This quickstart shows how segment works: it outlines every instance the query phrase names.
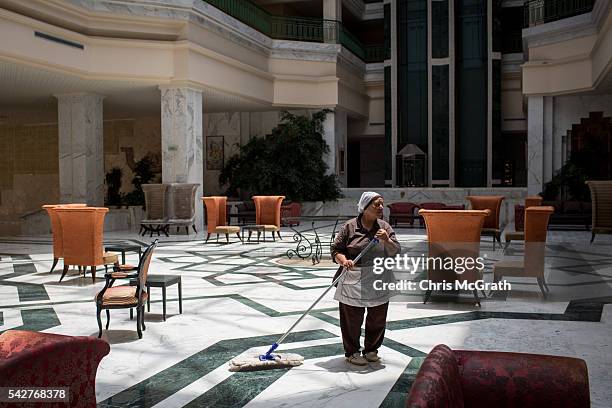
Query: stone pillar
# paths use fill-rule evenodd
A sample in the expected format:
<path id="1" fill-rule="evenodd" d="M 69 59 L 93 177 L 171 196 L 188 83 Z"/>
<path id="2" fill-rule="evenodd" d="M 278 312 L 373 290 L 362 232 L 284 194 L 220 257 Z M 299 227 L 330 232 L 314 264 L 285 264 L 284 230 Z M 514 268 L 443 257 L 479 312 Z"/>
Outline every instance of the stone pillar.
<path id="1" fill-rule="evenodd" d="M 336 125 L 335 127 L 336 117 L 335 112 L 331 112 L 327 113 L 326 117 L 323 123 L 323 139 L 327 144 L 329 148 L 329 152 L 324 155 L 324 161 L 328 166 L 326 174 L 336 174 L 336 134 Z"/>
<path id="2" fill-rule="evenodd" d="M 342 187 L 347 187 L 347 112 L 337 109 L 335 111 L 334 123 L 336 164 L 336 173 L 338 176 Z"/>
<path id="3" fill-rule="evenodd" d="M 58 103 L 58 138 L 60 203 L 85 203 L 91 206 L 104 206 L 104 165 L 103 142 L 103 97 L 95 94 L 80 93 L 57 95 Z"/>
<path id="4" fill-rule="evenodd" d="M 539 193 L 543 190 L 544 170 L 543 150 L 544 136 L 544 97 L 540 96 L 529 96 L 528 101 L 528 125 L 527 148 L 527 171 L 528 195 L 534 195 Z"/>
<path id="5" fill-rule="evenodd" d="M 162 183 L 196 183 L 200 185 L 196 194 L 196 227 L 202 230 L 203 220 L 203 208 L 200 198 L 203 194 L 203 132 L 202 109 L 202 94 L 200 90 L 184 87 L 160 87 L 161 93 L 161 135 L 162 165 Z"/>

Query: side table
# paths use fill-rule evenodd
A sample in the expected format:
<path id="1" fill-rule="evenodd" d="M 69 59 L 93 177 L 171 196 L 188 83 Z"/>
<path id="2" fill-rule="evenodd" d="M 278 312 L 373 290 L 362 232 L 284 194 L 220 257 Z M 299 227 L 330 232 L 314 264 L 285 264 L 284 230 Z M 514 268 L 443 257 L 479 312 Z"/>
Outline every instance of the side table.
<path id="1" fill-rule="evenodd" d="M 111 244 L 104 247 L 105 252 L 120 252 L 123 266 L 125 263 L 125 252 L 137 252 L 139 260 L 140 261 L 142 253 L 140 245 L 132 244 Z"/>
<path id="2" fill-rule="evenodd" d="M 147 311 L 150 312 L 150 305 L 151 295 L 150 288 L 153 287 L 162 288 L 163 315 L 163 320 L 166 321 L 166 288 L 174 284 L 178 284 L 179 313 L 182 314 L 182 284 L 180 275 L 148 275 L 146 285 L 148 297 L 147 300 Z M 136 286 L 136 280 L 131 280 L 129 285 Z M 130 318 L 133 318 L 132 309 L 130 309 Z"/>

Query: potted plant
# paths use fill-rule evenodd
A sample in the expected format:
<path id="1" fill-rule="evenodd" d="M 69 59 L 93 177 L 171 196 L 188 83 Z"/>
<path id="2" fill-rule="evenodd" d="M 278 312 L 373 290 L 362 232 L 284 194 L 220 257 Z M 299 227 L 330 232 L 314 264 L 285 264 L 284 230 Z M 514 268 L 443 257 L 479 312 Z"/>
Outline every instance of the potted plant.
<path id="1" fill-rule="evenodd" d="M 323 138 L 323 122 L 329 110 L 321 110 L 310 117 L 294 115 L 284 110 L 281 114 L 281 121 L 269 134 L 262 138 L 252 138 L 245 144 L 239 148 L 239 152 L 228 160 L 219 177 L 220 184 L 228 184 L 227 195 L 237 195 L 240 191 L 244 198 L 254 195 L 284 195 L 287 200 L 303 203 L 302 214 L 313 215 L 322 209 L 324 201 L 334 201 L 342 196 L 337 177 L 333 174 L 326 174 L 328 168 L 323 159 L 324 154 L 329 154 L 329 147 Z M 312 205 L 305 202 L 314 202 Z"/>

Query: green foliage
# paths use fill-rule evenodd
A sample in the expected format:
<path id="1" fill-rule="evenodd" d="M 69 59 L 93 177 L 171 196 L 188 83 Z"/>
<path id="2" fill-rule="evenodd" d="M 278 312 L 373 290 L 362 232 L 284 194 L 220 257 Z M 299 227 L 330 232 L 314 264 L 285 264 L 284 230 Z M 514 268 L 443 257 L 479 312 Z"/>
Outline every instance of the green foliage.
<path id="1" fill-rule="evenodd" d="M 105 179 L 107 187 L 107 192 L 106 205 L 121 205 L 123 197 L 120 191 L 122 183 L 121 179 L 122 177 L 122 171 L 120 168 L 114 167 L 105 175 Z"/>
<path id="2" fill-rule="evenodd" d="M 555 200 L 559 199 L 566 200 L 590 201 L 590 191 L 584 181 L 590 179 L 583 168 L 570 159 L 555 175 L 550 182 L 545 184 L 543 195 L 544 200 Z"/>
<path id="3" fill-rule="evenodd" d="M 228 160 L 219 177 L 220 184 L 229 183 L 227 195 L 236 195 L 240 192 L 247 196 L 254 195 L 285 195 L 288 200 L 297 201 L 328 201 L 338 199 L 341 195 L 336 175 L 325 174 L 327 166 L 323 160 L 323 154 L 329 153 L 329 148 L 323 138 L 323 122 L 329 110 L 322 110 L 309 117 L 295 115 L 285 111 L 281 115 L 281 122 L 265 138 L 253 138 L 240 148 L 239 153 Z"/>
<path id="4" fill-rule="evenodd" d="M 132 184 L 135 186 L 135 190 L 125 195 L 124 201 L 126 205 L 144 205 L 145 203 L 143 190 L 141 186 L 150 182 L 155 176 L 155 174 L 152 170 L 153 161 L 147 156 L 145 156 L 135 164 L 135 176 L 132 180 Z"/>

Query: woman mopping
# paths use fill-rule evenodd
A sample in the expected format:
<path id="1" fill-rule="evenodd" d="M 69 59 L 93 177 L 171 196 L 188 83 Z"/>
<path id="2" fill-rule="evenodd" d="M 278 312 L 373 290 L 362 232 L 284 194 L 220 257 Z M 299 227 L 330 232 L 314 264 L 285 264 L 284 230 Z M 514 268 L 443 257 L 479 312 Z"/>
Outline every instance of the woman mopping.
<path id="1" fill-rule="evenodd" d="M 373 259 L 377 257 L 393 257 L 401 250 L 392 227 L 382 219 L 384 204 L 383 197 L 374 192 L 363 192 L 358 204 L 358 216 L 347 221 L 340 230 L 332 246 L 332 257 L 335 262 L 348 270 L 338 284 L 334 298 L 339 301 L 340 323 L 346 360 L 351 364 L 363 366 L 371 362 L 379 361 L 378 350 L 383 343 L 390 294 L 388 290 L 374 290 L 373 282 L 378 279 L 388 280 L 392 278 L 388 270 L 382 277 L 373 273 Z M 352 260 L 364 249 L 374 237 L 381 242 L 374 247 L 355 265 Z M 365 340 L 362 354 L 360 354 L 360 337 L 363 320 L 366 309 Z M 341 273 L 341 267 L 336 274 Z"/>

